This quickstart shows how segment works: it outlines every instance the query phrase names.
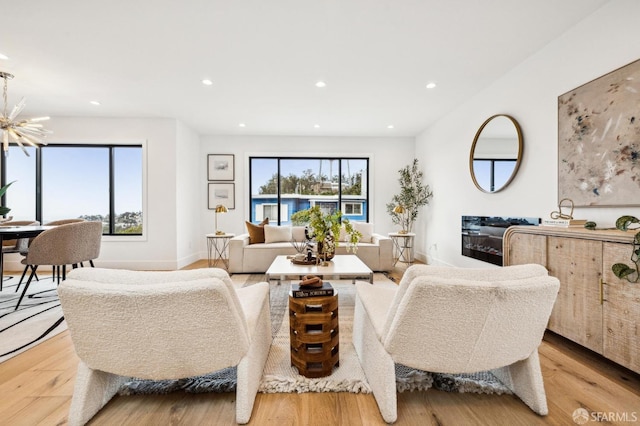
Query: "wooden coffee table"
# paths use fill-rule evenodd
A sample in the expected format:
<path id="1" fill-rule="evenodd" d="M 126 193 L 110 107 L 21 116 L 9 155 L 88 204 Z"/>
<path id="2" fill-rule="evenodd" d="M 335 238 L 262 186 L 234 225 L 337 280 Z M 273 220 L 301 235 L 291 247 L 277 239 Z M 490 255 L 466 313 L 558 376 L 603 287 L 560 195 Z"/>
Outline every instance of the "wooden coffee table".
<path id="1" fill-rule="evenodd" d="M 355 255 L 336 255 L 326 266 L 314 265 L 301 265 L 292 263 L 285 254 L 276 257 L 272 264 L 266 272 L 267 281 L 274 279 L 280 281 L 286 279 L 287 276 L 294 276 L 298 278 L 310 274 L 322 277 L 329 276 L 341 276 L 352 277 L 354 284 L 356 278 L 363 277 L 367 277 L 370 283 L 373 283 L 373 271 Z"/>

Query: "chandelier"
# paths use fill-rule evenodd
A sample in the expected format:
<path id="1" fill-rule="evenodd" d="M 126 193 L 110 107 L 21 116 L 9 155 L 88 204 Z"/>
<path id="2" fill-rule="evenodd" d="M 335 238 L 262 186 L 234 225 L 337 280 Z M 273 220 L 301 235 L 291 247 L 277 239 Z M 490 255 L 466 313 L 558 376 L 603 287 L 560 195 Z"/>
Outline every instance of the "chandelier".
<path id="1" fill-rule="evenodd" d="M 0 78 L 4 79 L 3 94 L 3 100 L 4 106 L 2 114 L 0 117 L 0 129 L 2 132 L 2 139 L 3 151 L 7 156 L 10 141 L 17 143 L 25 154 L 29 157 L 29 154 L 23 145 L 26 144 L 37 148 L 38 144 L 47 145 L 41 140 L 52 132 L 45 129 L 40 122 L 50 119 L 47 117 L 42 117 L 29 119 L 15 120 L 26 105 L 25 98 L 22 98 L 20 102 L 8 113 L 7 89 L 7 81 L 14 77 L 12 74 L 0 71 Z"/>

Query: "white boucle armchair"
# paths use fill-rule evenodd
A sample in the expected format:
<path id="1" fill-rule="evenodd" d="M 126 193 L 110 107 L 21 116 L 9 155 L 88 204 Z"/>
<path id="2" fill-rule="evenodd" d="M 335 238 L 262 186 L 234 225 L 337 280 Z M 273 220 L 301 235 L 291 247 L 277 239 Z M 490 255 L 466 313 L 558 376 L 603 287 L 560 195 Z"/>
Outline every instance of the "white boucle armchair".
<path id="1" fill-rule="evenodd" d="M 123 383 L 130 377 L 155 380 L 184 378 L 208 373 L 237 365 L 236 410 L 236 421 L 242 425 L 250 420 L 255 398 L 272 339 L 269 300 L 269 288 L 266 282 L 235 290 L 225 270 L 211 268 L 185 271 L 161 272 L 131 271 L 93 268 L 74 269 L 57 289 L 75 349 L 80 359 L 69 417 L 69 425 L 82 425 L 89 421 L 115 394 Z"/>
<path id="2" fill-rule="evenodd" d="M 384 420 L 392 424 L 397 418 L 397 401 L 394 363 L 398 363 L 421 370 L 442 373 L 470 373 L 490 370 L 537 414 L 546 415 L 548 411 L 538 355 L 538 350 L 559 289 L 559 280 L 549 276 L 546 269 L 539 265 L 524 265 L 485 269 L 469 269 L 415 265 L 408 268 L 397 288 L 381 288 L 358 282 L 354 318 L 353 343 Z"/>

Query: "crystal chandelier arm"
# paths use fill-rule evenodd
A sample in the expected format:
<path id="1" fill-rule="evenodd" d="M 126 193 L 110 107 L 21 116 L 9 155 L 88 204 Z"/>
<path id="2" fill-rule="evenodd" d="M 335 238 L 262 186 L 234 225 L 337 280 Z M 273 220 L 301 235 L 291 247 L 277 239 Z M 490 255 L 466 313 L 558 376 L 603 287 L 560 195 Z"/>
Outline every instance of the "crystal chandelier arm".
<path id="1" fill-rule="evenodd" d="M 8 153 L 10 139 L 13 139 L 27 156 L 29 155 L 23 144 L 27 144 L 37 148 L 38 144 L 47 145 L 40 140 L 53 132 L 44 129 L 40 121 L 44 121 L 49 119 L 49 117 L 41 117 L 16 121 L 13 120 L 22 112 L 26 105 L 26 101 L 24 97 L 15 105 L 10 114 L 7 113 L 8 109 L 7 92 L 7 80 L 12 79 L 14 75 L 0 71 L 0 78 L 4 79 L 3 92 L 3 100 L 4 106 L 0 120 L 0 130 L 2 130 L 2 143 L 4 152 Z"/>
<path id="2" fill-rule="evenodd" d="M 15 105 L 8 117 L 9 120 L 12 121 L 20 114 L 26 105 L 26 101 L 24 97 L 23 97 L 19 103 Z"/>
<path id="3" fill-rule="evenodd" d="M 27 151 L 24 146 L 21 142 L 20 139 L 17 139 L 16 142 L 19 146 L 23 152 L 27 157 L 30 157 L 30 155 Z"/>

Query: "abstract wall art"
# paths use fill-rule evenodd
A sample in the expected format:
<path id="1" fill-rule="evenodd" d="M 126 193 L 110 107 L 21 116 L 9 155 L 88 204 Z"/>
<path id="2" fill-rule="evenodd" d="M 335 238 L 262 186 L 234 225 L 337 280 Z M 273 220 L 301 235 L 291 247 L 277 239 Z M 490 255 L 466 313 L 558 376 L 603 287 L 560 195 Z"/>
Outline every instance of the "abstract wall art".
<path id="1" fill-rule="evenodd" d="M 570 198 L 578 206 L 640 206 L 640 60 L 631 63 L 568 92 L 558 97 L 558 199 Z"/>

